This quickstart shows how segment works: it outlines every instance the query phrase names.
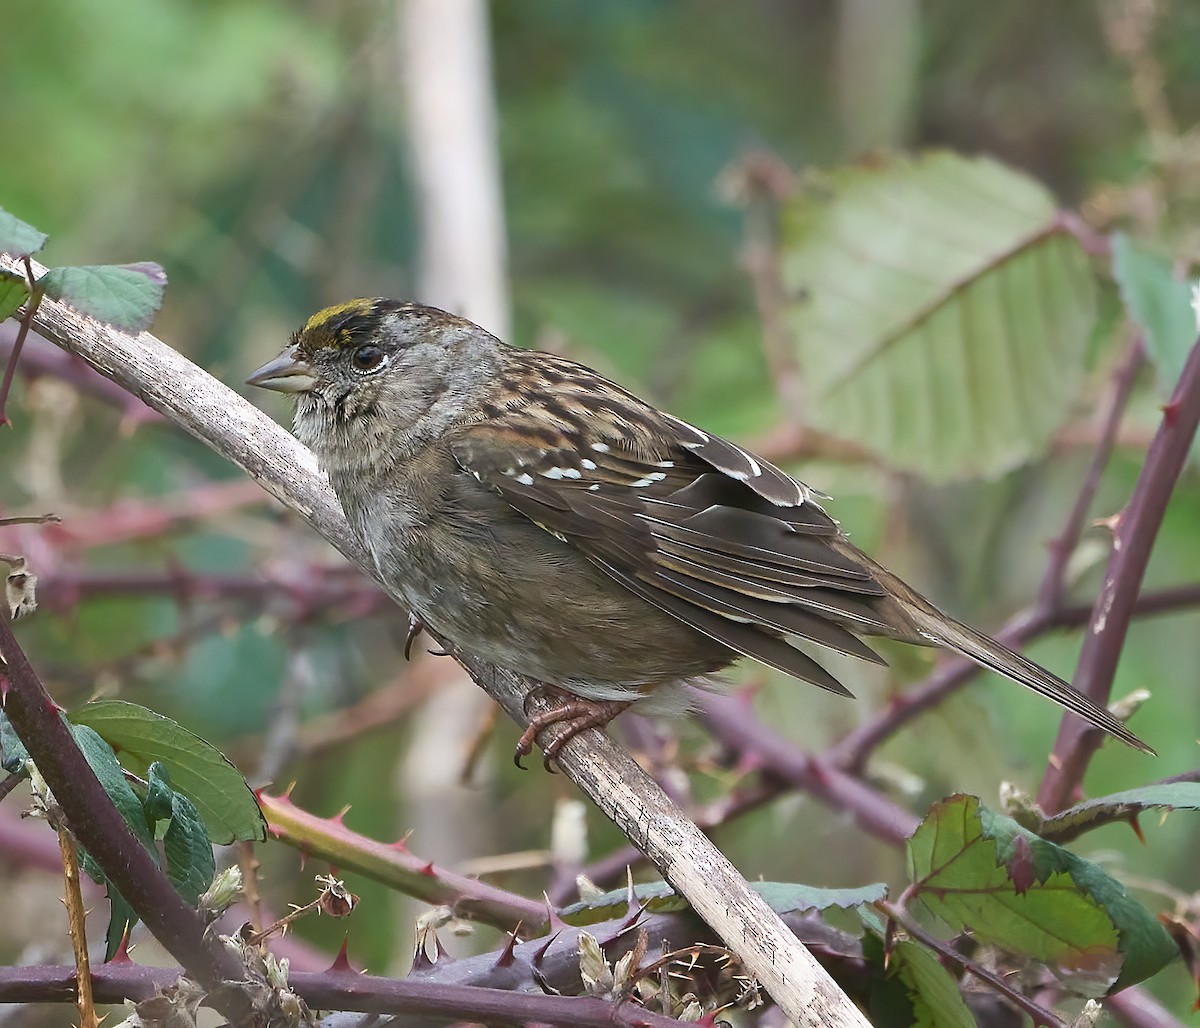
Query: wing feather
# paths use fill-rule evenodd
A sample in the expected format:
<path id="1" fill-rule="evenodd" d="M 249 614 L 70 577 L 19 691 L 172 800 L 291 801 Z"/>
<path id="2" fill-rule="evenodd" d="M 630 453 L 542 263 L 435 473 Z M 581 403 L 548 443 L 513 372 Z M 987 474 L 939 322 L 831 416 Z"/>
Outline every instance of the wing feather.
<path id="1" fill-rule="evenodd" d="M 806 488 L 736 446 L 692 429 L 667 453 L 646 453 L 615 439 L 594 439 L 588 449 L 532 445 L 508 426 L 489 423 L 473 426 L 453 447 L 460 465 L 542 528 L 571 545 L 632 592 L 734 650 L 833 692 L 849 693 L 811 657 L 787 643 L 785 637 L 796 637 L 878 664 L 882 659 L 854 634 L 887 628 L 873 604 L 884 592 L 870 570 L 830 544 L 840 537 L 837 524 L 810 498 Z"/>

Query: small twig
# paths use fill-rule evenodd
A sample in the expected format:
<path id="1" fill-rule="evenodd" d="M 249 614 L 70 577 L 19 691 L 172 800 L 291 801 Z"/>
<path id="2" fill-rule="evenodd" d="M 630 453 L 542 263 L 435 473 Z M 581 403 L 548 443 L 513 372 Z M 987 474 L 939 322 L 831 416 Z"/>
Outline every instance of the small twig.
<path id="1" fill-rule="evenodd" d="M 62 520 L 59 515 L 52 513 L 39 515 L 19 516 L 10 516 L 0 517 L 0 527 L 4 527 L 16 525 L 38 525 L 50 523 L 60 524 Z"/>
<path id="2" fill-rule="evenodd" d="M 899 905 L 883 900 L 872 904 L 878 911 L 900 926 L 912 937 L 939 955 L 942 959 L 953 963 L 963 971 L 976 977 L 1033 1018 L 1035 1025 L 1047 1028 L 1066 1028 L 1065 1023 L 1057 1016 L 1010 986 L 1005 980 L 965 956 L 921 927 Z"/>
<path id="3" fill-rule="evenodd" d="M 18 783 L 22 780 L 19 776 L 10 774 L 0 782 L 0 801 L 7 797 L 16 787 Z"/>
<path id="4" fill-rule="evenodd" d="M 7 416 L 6 407 L 14 376 L 21 352 L 44 294 L 43 290 L 38 286 L 30 257 L 21 257 L 21 263 L 26 276 L 30 292 L 29 298 L 25 301 L 25 309 L 20 319 L 19 328 L 0 387 L 0 426 L 11 425 L 11 421 Z"/>
<path id="5" fill-rule="evenodd" d="M 99 1028 L 100 1023 L 95 1011 L 86 934 L 86 913 L 81 894 L 79 870 L 75 840 L 67 828 L 61 824 L 56 826 L 62 861 L 65 884 L 65 902 L 76 967 L 76 1002 L 80 1017 L 79 1028 Z"/>
<path id="6" fill-rule="evenodd" d="M 1108 700 L 1149 557 L 1172 492 L 1185 463 L 1200 420 L 1200 340 L 1192 348 L 1174 392 L 1163 410 L 1162 420 L 1128 504 L 1116 520 L 1112 551 L 1079 659 L 1074 685 L 1099 704 Z M 1049 815 L 1067 806 L 1101 740 L 1079 719 L 1067 717 L 1062 722 L 1038 796 L 1038 804 Z"/>

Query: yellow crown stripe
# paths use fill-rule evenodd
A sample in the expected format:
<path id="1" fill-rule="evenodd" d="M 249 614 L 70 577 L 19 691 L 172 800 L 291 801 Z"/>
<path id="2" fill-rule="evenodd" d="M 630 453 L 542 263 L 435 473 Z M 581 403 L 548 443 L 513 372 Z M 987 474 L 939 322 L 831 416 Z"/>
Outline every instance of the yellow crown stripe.
<path id="1" fill-rule="evenodd" d="M 326 308 L 316 313 L 309 318 L 304 327 L 303 332 L 307 334 L 317 331 L 339 316 L 369 313 L 375 307 L 375 300 L 368 298 L 357 298 L 344 303 Z"/>

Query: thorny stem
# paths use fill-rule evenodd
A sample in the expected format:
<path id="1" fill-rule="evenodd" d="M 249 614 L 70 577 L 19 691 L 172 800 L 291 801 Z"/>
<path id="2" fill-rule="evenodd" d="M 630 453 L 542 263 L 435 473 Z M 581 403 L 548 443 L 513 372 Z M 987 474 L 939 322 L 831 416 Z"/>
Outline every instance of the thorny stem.
<path id="1" fill-rule="evenodd" d="M 72 831 L 163 946 L 200 982 L 212 986 L 226 978 L 242 978 L 245 970 L 222 950 L 209 947 L 204 939 L 204 926 L 196 912 L 187 906 L 127 826 L 90 767 L 12 633 L 9 621 L 0 617 L 0 691 L 4 696 L 4 710 L 58 803 Z M 241 1013 L 239 1006 L 229 1013 Z"/>
<path id="2" fill-rule="evenodd" d="M 1049 546 L 1050 555 L 1034 606 L 1010 620 L 994 637 L 1011 648 L 1018 648 L 1062 623 L 1067 566 L 1083 532 L 1087 516 L 1113 448 L 1122 418 L 1144 359 L 1144 348 L 1140 339 L 1135 341 L 1114 371 L 1110 395 L 1093 455 L 1059 536 Z M 939 704 L 980 673 L 978 666 L 961 658 L 950 658 L 925 682 L 843 738 L 829 752 L 828 757 L 839 766 L 853 773 L 861 772 L 873 751 L 915 716 Z"/>
<path id="3" fill-rule="evenodd" d="M 1110 396 L 1094 451 L 1061 533 L 1049 546 L 1050 555 L 1039 590 L 1035 610 L 1056 611 L 1062 606 L 1067 584 L 1067 567 L 1084 531 L 1087 516 L 1099 486 L 1102 475 L 1111 455 L 1124 413 L 1145 358 L 1144 343 L 1139 336 L 1130 346 L 1113 375 Z"/>
<path id="4" fill-rule="evenodd" d="M 1200 341 L 1195 342 L 1168 403 L 1127 507 L 1117 518 L 1111 554 L 1078 663 L 1074 685 L 1098 703 L 1107 702 L 1150 554 L 1174 487 L 1186 461 L 1200 418 Z M 1064 718 L 1038 796 L 1039 805 L 1049 815 L 1063 809 L 1081 782 L 1091 758 L 1102 740 L 1078 719 Z"/>
<path id="5" fill-rule="evenodd" d="M 1065 1023 L 1054 1014 L 1013 988 L 1002 978 L 961 954 L 917 924 L 900 905 L 881 900 L 874 903 L 874 908 L 904 929 L 906 933 L 936 953 L 944 960 L 953 963 L 962 970 L 975 976 L 1032 1017 L 1035 1025 L 1041 1028 L 1066 1028 Z"/>
<path id="6" fill-rule="evenodd" d="M 95 1013 L 86 932 L 86 914 L 81 894 L 79 868 L 74 838 L 65 826 L 59 824 L 57 831 L 65 882 L 65 903 L 76 968 L 76 1001 L 80 1016 L 80 1028 L 99 1028 L 99 1022 Z"/>

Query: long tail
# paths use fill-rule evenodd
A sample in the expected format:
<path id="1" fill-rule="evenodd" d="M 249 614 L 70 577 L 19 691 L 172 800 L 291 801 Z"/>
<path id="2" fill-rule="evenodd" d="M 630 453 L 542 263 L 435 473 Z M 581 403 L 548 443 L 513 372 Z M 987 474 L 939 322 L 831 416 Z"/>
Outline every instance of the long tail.
<path id="1" fill-rule="evenodd" d="M 926 609 L 922 604 L 901 600 L 902 605 L 918 630 L 930 641 L 951 649 L 985 667 L 1009 678 L 1040 694 L 1136 749 L 1155 756 L 1155 751 L 1141 740 L 1107 710 L 1099 706 L 1068 683 L 1038 665 L 987 636 L 951 618 L 931 605 Z"/>

